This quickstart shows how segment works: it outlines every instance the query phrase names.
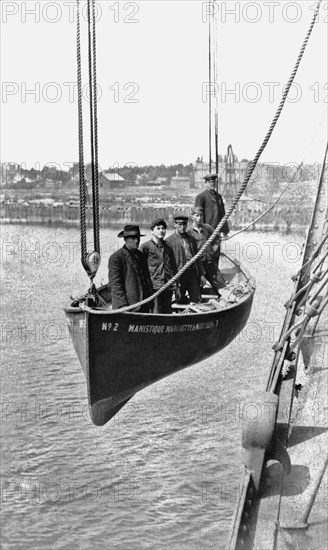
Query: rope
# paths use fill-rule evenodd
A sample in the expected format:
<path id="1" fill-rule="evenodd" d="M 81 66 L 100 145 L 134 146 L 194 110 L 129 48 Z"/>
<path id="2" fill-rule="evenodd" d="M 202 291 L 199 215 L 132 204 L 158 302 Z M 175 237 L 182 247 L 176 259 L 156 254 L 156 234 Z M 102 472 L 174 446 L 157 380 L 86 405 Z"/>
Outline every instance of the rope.
<path id="1" fill-rule="evenodd" d="M 294 175 L 287 184 L 285 188 L 278 197 L 267 210 L 246 226 L 232 235 L 225 237 L 222 240 L 226 241 L 231 239 L 243 232 L 256 223 L 272 210 L 275 206 L 281 199 L 289 187 L 290 185 L 294 180 L 298 172 L 303 164 L 303 161 L 298 167 Z"/>
<path id="2" fill-rule="evenodd" d="M 96 65 L 96 25 L 95 4 L 95 0 L 92 0 L 92 45 L 93 49 L 92 53 L 93 57 L 93 107 L 94 139 L 94 159 L 93 182 L 93 215 L 94 237 L 94 250 L 100 253 L 99 206 L 99 194 L 98 171 L 98 132 L 97 109 L 97 88 Z"/>
<path id="3" fill-rule="evenodd" d="M 216 91 L 214 99 L 214 112 L 215 134 L 215 171 L 218 175 L 219 169 L 219 132 L 218 109 L 218 94 Z M 216 84 L 218 81 L 218 51 L 217 38 L 218 34 L 217 23 L 217 18 L 216 14 L 214 10 L 214 3 L 213 6 L 213 16 L 214 38 L 214 45 L 213 49 L 214 53 L 213 58 L 213 63 L 214 83 Z M 218 180 L 216 186 L 216 191 L 218 191 Z"/>
<path id="4" fill-rule="evenodd" d="M 141 305 L 149 303 L 153 301 L 157 297 L 165 290 L 169 288 L 173 285 L 177 278 L 179 274 L 176 274 L 175 276 L 158 290 L 149 297 L 138 303 L 123 307 L 119 309 L 113 310 L 109 308 L 101 310 L 96 310 L 91 308 L 83 303 L 80 303 L 79 306 L 81 309 L 90 313 L 101 315 L 112 313 L 110 314 L 122 313 L 130 311 L 133 311 Z M 240 264 L 228 255 L 223 253 L 222 255 L 226 256 L 231 262 L 239 268 L 241 273 L 245 276 L 246 282 L 249 282 L 249 277 Z M 180 274 L 186 270 L 187 263 L 180 271 Z M 251 280 L 250 284 L 251 288 L 256 288 Z"/>
<path id="5" fill-rule="evenodd" d="M 302 45 L 293 70 L 283 93 L 282 98 L 277 109 L 276 113 L 260 147 L 251 164 L 248 169 L 243 182 L 232 203 L 227 212 L 206 242 L 196 254 L 196 255 L 185 264 L 177 274 L 150 297 L 135 304 L 133 304 L 117 310 L 96 311 L 83 304 L 83 309 L 92 313 L 102 314 L 109 313 L 120 313 L 128 311 L 132 311 L 141 306 L 153 301 L 159 295 L 174 284 L 182 275 L 188 269 L 198 260 L 199 260 L 209 245 L 213 243 L 217 238 L 222 228 L 234 210 L 249 181 L 258 161 L 270 138 L 282 111 L 290 88 L 293 82 L 302 58 L 311 33 L 318 14 L 320 4 L 322 0 L 319 0 L 316 7 L 309 29 Z"/>
<path id="6" fill-rule="evenodd" d="M 210 86 L 209 105 L 209 171 L 211 174 L 212 166 L 212 104 L 211 93 L 212 75 L 212 71 L 211 48 L 211 15 L 209 18 L 209 53 L 208 60 L 209 82 Z M 213 4 L 211 7 L 212 7 L 213 10 Z"/>
<path id="7" fill-rule="evenodd" d="M 80 0 L 77 0 L 77 35 L 76 39 L 77 45 L 77 77 L 78 99 L 78 133 L 79 155 L 79 181 L 80 203 L 80 229 L 81 251 L 81 263 L 85 269 L 85 260 L 87 253 L 86 224 L 86 191 L 84 175 L 84 162 L 83 139 L 83 121 L 82 98 L 81 58 L 81 48 L 80 25 Z"/>
<path id="8" fill-rule="evenodd" d="M 289 308 L 297 298 L 299 298 L 302 293 L 306 292 L 301 300 L 297 305 L 299 309 L 306 301 L 310 290 L 314 284 L 321 280 L 325 273 L 319 270 L 319 268 L 324 261 L 328 255 L 328 251 L 321 259 L 319 263 L 315 267 L 312 273 L 310 274 L 308 283 L 307 283 L 294 295 L 290 299 L 285 305 L 286 308 Z M 319 271 L 318 275 L 315 274 Z"/>
<path id="9" fill-rule="evenodd" d="M 320 293 L 327 284 L 328 280 L 327 273 L 328 275 L 328 269 L 324 274 L 325 278 L 321 284 L 316 290 L 314 294 L 309 298 L 308 302 L 305 306 L 304 314 L 300 321 L 291 327 L 282 337 L 279 342 L 274 345 L 273 348 L 276 351 L 280 349 L 283 345 L 290 337 L 292 333 L 297 331 L 301 329 L 301 333 L 303 334 L 309 321 L 311 317 L 316 315 L 320 312 L 316 307 L 312 306 L 314 300 L 318 297 Z M 297 344 L 302 338 L 298 335 L 295 341 L 292 345 L 290 349 L 291 350 L 295 348 Z"/>
<path id="10" fill-rule="evenodd" d="M 91 169 L 92 191 L 93 217 L 94 245 L 95 245 L 96 241 L 95 216 L 95 207 L 96 209 L 95 200 L 95 162 L 94 139 L 94 99 L 93 76 L 94 61 L 93 57 L 92 42 L 92 36 L 93 32 L 92 25 L 92 21 L 90 5 L 91 0 L 88 0 L 87 5 L 87 12 L 88 34 L 88 62 L 89 84 L 89 96 L 90 124 L 90 134 L 91 156 Z"/>
<path id="11" fill-rule="evenodd" d="M 295 281 L 296 279 L 303 270 L 305 266 L 307 268 L 303 275 L 303 277 L 308 274 L 311 265 L 315 259 L 319 254 L 325 242 L 328 238 L 328 237 L 327 233 L 322 239 L 320 243 L 315 251 L 310 257 L 308 261 L 300 268 L 296 275 L 292 276 Z"/>
<path id="12" fill-rule="evenodd" d="M 327 234 L 325 234 L 316 250 L 316 252 L 312 254 L 308 261 L 304 263 L 295 277 L 295 278 L 300 274 L 302 270 L 306 267 L 306 271 L 303 274 L 303 278 L 307 276 L 308 273 L 311 266 L 311 264 L 315 258 L 320 252 L 322 247 L 326 240 L 327 240 L 328 236 Z M 328 143 L 327 141 L 324 158 L 320 175 L 319 182 L 319 189 L 322 185 L 323 187 L 324 176 L 326 169 L 327 159 L 328 147 Z"/>

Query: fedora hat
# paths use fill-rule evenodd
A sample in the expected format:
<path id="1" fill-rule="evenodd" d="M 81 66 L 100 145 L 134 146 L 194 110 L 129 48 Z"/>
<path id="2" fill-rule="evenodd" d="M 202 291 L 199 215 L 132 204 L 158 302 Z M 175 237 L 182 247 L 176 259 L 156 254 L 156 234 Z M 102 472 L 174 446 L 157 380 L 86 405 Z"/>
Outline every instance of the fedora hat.
<path id="1" fill-rule="evenodd" d="M 140 233 L 140 229 L 138 225 L 125 225 L 123 229 L 117 236 L 121 238 L 122 237 L 140 237 L 144 236 L 144 235 Z"/>

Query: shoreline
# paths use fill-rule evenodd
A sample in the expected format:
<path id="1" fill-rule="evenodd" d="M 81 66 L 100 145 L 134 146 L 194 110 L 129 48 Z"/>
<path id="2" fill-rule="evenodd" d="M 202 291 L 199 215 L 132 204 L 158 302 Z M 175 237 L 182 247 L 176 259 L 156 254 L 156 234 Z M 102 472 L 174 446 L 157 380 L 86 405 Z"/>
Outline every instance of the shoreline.
<path id="1" fill-rule="evenodd" d="M 306 231 L 306 225 L 301 225 L 287 226 L 287 224 L 281 225 L 282 226 L 262 223 L 255 223 L 246 229 L 248 224 L 240 225 L 230 223 L 230 229 L 234 231 L 244 230 L 248 232 L 273 233 L 278 233 L 287 235 L 292 234 L 300 235 Z M 79 229 L 79 220 L 63 221 L 58 220 L 52 221 L 51 220 L 45 221 L 32 221 L 25 219 L 12 219 L 0 218 L 0 226 L 10 225 L 15 226 L 19 225 L 26 226 L 43 226 L 56 228 Z M 126 220 L 118 220 L 116 223 L 112 221 L 104 224 L 100 224 L 100 228 L 105 229 L 122 227 L 126 222 Z M 149 225 L 140 223 L 139 224 L 142 229 L 147 229 Z M 92 228 L 92 223 L 88 223 L 87 226 L 88 229 Z M 173 230 L 173 224 L 171 229 Z"/>
<path id="2" fill-rule="evenodd" d="M 78 228 L 80 223 L 80 214 L 78 206 L 65 205 L 60 207 L 51 205 L 27 205 L 16 203 L 1 204 L 0 219 L 0 225 L 24 225 L 56 227 Z M 149 227 L 153 219 L 161 217 L 167 221 L 168 225 L 173 227 L 173 219 L 176 214 L 191 216 L 192 204 L 177 206 L 163 206 L 159 205 L 139 207 L 133 206 L 100 207 L 99 216 L 100 228 L 118 227 L 133 223 L 145 228 Z M 305 232 L 309 224 L 310 214 L 305 207 L 302 212 L 281 208 L 273 208 L 258 222 L 252 224 L 246 231 L 277 232 L 288 234 Z M 262 212 L 257 206 L 248 204 L 239 205 L 229 218 L 229 225 L 232 230 L 242 230 L 251 223 L 252 219 L 256 220 Z M 93 226 L 92 209 L 86 208 L 86 224 L 89 229 Z"/>

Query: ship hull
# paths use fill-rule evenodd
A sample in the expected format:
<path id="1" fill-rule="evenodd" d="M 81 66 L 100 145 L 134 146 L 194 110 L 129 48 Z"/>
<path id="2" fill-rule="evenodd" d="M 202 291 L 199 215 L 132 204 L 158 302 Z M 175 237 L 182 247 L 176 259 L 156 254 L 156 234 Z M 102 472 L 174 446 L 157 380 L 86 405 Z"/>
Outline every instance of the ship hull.
<path id="1" fill-rule="evenodd" d="M 137 392 L 157 381 L 180 370 L 195 364 L 215 354 L 230 344 L 244 327 L 250 314 L 253 298 L 252 291 L 237 303 L 225 309 L 185 315 L 164 315 L 133 313 L 104 313 L 98 314 L 85 312 L 79 307 L 71 307 L 64 309 L 69 322 L 70 335 L 87 381 L 90 416 L 95 425 L 103 425 Z"/>

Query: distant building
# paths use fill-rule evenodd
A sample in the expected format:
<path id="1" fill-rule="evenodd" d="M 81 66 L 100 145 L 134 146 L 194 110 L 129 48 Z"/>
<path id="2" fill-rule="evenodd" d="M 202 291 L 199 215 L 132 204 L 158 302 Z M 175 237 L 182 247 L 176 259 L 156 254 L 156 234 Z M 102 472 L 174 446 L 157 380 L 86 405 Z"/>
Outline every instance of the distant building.
<path id="1" fill-rule="evenodd" d="M 190 189 L 191 185 L 191 182 L 190 177 L 182 176 L 175 176 L 171 178 L 171 186 L 181 189 Z"/>
<path id="2" fill-rule="evenodd" d="M 165 185 L 170 185 L 170 182 L 169 182 L 167 177 L 158 177 L 156 180 L 156 185 L 162 185 L 167 186 Z"/>
<path id="3" fill-rule="evenodd" d="M 104 190 L 109 189 L 120 188 L 124 187 L 125 183 L 125 181 L 119 174 L 106 171 L 105 171 L 98 175 L 99 184 L 100 188 L 103 188 Z"/>
<path id="4" fill-rule="evenodd" d="M 202 188 L 204 183 L 203 179 L 206 174 L 210 172 L 209 162 L 203 161 L 203 157 L 198 157 L 194 165 L 194 172 L 195 188 Z M 219 157 L 219 166 L 218 175 L 223 181 L 224 173 L 222 159 L 221 154 Z M 212 172 L 216 171 L 215 170 L 215 164 L 212 163 Z"/>
<path id="5" fill-rule="evenodd" d="M 109 190 L 117 188 L 121 188 L 125 186 L 125 180 L 118 173 L 112 172 L 108 170 L 99 171 L 98 176 L 98 181 L 100 189 Z M 79 184 L 79 163 L 74 163 L 72 167 L 69 169 L 69 173 L 73 182 Z M 92 178 L 92 174 L 91 163 L 89 163 L 85 166 L 84 175 L 86 184 L 91 188 Z"/>
<path id="6" fill-rule="evenodd" d="M 227 154 L 223 157 L 219 154 L 218 161 L 218 179 L 219 181 L 218 190 L 226 196 L 234 196 L 237 190 L 244 179 L 248 166 L 249 162 L 245 159 L 238 161 L 238 157 L 233 152 L 231 145 L 229 145 L 227 149 Z M 204 184 L 204 180 L 203 179 L 206 174 L 210 172 L 209 162 L 205 162 L 199 156 L 194 164 L 194 170 L 195 188 L 203 188 Z M 212 161 L 211 172 L 215 172 L 216 169 L 215 162 Z"/>
<path id="7" fill-rule="evenodd" d="M 22 172 L 21 167 L 19 164 L 12 162 L 5 162 L 1 163 L 1 175 L 0 179 L 2 186 L 9 185 L 19 182 L 22 178 Z"/>

